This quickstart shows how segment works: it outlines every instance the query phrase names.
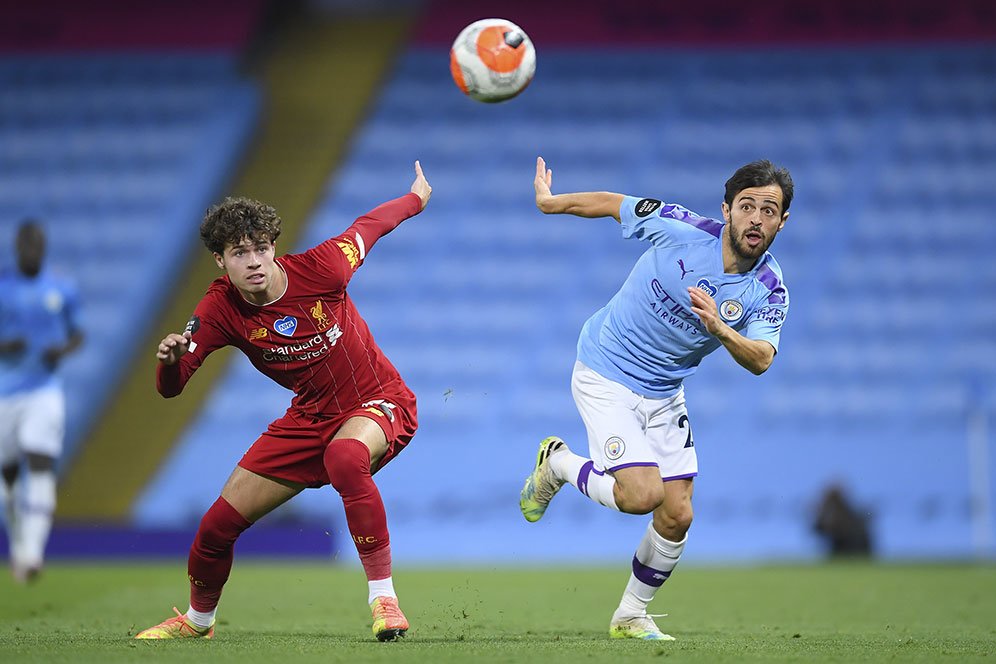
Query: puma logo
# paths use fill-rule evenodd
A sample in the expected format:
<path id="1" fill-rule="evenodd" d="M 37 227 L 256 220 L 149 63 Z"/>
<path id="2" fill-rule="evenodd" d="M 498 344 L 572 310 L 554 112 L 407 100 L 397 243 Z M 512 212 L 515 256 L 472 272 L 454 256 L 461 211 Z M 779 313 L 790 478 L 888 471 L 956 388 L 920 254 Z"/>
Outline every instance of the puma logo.
<path id="1" fill-rule="evenodd" d="M 682 259 L 677 260 L 679 267 L 682 271 L 681 279 L 683 280 L 686 274 L 690 273 L 695 271 L 692 269 L 686 269 Z"/>

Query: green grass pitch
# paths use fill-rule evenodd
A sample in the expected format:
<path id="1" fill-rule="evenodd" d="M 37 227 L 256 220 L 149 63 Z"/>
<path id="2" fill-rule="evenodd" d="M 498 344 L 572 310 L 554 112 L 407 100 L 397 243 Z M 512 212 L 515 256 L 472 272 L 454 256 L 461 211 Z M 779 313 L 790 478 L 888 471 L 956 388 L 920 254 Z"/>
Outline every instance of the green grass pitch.
<path id="1" fill-rule="evenodd" d="M 34 587 L 15 586 L 8 577 L 0 580 L 0 661 L 5 662 L 366 662 L 583 662 L 734 662 L 767 661 L 818 662 L 996 662 L 996 566 L 838 564 L 834 565 L 722 568 L 685 566 L 669 580 L 651 606 L 651 612 L 671 614 L 660 623 L 679 640 L 662 644 L 608 640 L 607 623 L 629 572 L 625 567 L 515 570 L 510 568 L 398 569 L 395 574 L 396 586 L 412 628 L 407 639 L 397 643 L 377 643 L 371 635 L 362 571 L 307 562 L 237 562 L 222 602 L 214 641 L 136 642 L 130 635 L 171 615 L 170 607 L 186 608 L 187 596 L 183 561 L 166 564 L 53 564 Z"/>

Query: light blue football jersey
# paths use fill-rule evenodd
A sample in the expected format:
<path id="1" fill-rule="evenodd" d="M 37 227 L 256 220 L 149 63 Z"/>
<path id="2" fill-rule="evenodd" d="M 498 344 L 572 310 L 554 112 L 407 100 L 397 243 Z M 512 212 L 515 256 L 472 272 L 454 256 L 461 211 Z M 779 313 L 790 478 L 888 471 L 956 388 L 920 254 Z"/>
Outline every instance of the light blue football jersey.
<path id="1" fill-rule="evenodd" d="M 79 300 L 77 290 L 68 282 L 43 271 L 34 278 L 29 278 L 16 271 L 9 271 L 0 275 L 0 340 L 23 339 L 27 345 L 26 349 L 16 354 L 0 354 L 0 397 L 40 388 L 57 382 L 57 378 L 51 367 L 44 362 L 43 352 L 50 347 L 64 345 L 73 331 L 79 329 Z"/>
<path id="2" fill-rule="evenodd" d="M 593 370 L 641 395 L 652 398 L 666 398 L 676 393 L 685 377 L 692 375 L 703 358 L 722 344 L 707 332 L 692 310 L 687 287 L 696 286 L 713 296 L 724 322 L 749 339 L 769 341 L 777 352 L 781 327 L 788 311 L 788 296 L 777 261 L 767 251 L 749 272 L 742 274 L 724 274 L 721 239 L 724 224 L 718 220 L 702 217 L 680 206 L 653 199 L 626 197 L 619 210 L 623 236 L 648 241 L 651 245 L 639 259 L 616 295 L 584 324 L 578 343 L 578 359 Z"/>

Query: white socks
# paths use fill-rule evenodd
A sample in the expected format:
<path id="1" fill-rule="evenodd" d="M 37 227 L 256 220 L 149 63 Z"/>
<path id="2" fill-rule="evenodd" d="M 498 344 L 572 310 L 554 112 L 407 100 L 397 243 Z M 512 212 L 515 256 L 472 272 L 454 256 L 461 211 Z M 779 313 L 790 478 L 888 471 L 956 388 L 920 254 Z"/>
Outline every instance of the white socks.
<path id="1" fill-rule="evenodd" d="M 382 579 L 368 581 L 369 594 L 368 595 L 368 604 L 372 604 L 375 599 L 382 596 L 397 598 L 394 588 L 392 576 Z"/>
<path id="2" fill-rule="evenodd" d="M 28 470 L 24 477 L 24 501 L 17 517 L 21 552 L 19 563 L 26 567 L 40 568 L 44 559 L 44 551 L 51 530 L 53 514 L 56 502 L 56 479 L 54 471 L 40 471 Z"/>
<path id="3" fill-rule="evenodd" d="M 18 482 L 9 487 L 5 481 L 0 481 L 0 497 L 3 501 L 5 513 L 5 524 L 9 545 L 9 552 L 10 560 L 15 563 L 20 560 L 20 526 L 16 508 L 16 498 Z"/>
<path id="4" fill-rule="evenodd" d="M 687 536 L 679 542 L 667 540 L 657 533 L 651 521 L 638 547 L 632 562 L 632 572 L 619 606 L 613 616 L 613 621 L 646 614 L 647 606 L 657 591 L 670 575 L 677 564 L 687 540 Z"/>
<path id="5" fill-rule="evenodd" d="M 203 630 L 209 628 L 214 624 L 217 608 L 209 612 L 198 612 L 191 605 L 186 613 L 186 618 L 197 627 Z"/>
<path id="6" fill-rule="evenodd" d="M 584 495 L 598 503 L 618 511 L 614 496 L 615 479 L 611 476 L 595 469 L 593 461 L 577 455 L 567 449 L 562 450 L 550 455 L 549 460 L 550 466 L 555 476 L 572 484 Z"/>

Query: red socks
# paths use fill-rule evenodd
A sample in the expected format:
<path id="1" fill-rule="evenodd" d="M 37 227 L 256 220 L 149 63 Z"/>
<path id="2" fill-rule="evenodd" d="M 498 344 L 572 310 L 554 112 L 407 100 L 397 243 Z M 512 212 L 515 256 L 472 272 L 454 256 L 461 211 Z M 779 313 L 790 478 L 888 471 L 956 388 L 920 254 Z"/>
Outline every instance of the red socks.
<path id="1" fill-rule="evenodd" d="M 331 484 L 340 494 L 344 504 L 348 527 L 369 581 L 391 577 L 390 543 L 384 506 L 379 492 L 371 477 L 369 448 L 357 439 L 337 439 L 328 445 L 324 454 L 324 460 Z M 188 574 L 191 585 L 190 605 L 197 611 L 210 612 L 216 608 L 224 585 L 228 579 L 232 567 L 234 542 L 251 524 L 223 498 L 219 497 L 202 518 L 188 558 Z"/>
<path id="2" fill-rule="evenodd" d="M 188 558 L 188 574 L 191 586 L 190 604 L 196 611 L 211 612 L 217 607 L 223 587 L 229 576 L 233 559 L 233 546 L 235 541 L 243 531 L 252 525 L 224 499 L 219 497 L 202 518 Z"/>
<path id="3" fill-rule="evenodd" d="M 390 543 L 385 510 L 379 491 L 372 479 L 370 469 L 370 455 L 368 447 L 357 439 L 336 439 L 329 444 L 324 454 L 324 460 L 331 484 L 342 495 L 348 527 L 369 581 L 389 578 L 391 574 Z"/>

